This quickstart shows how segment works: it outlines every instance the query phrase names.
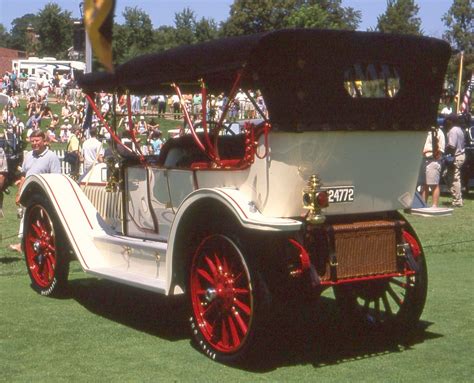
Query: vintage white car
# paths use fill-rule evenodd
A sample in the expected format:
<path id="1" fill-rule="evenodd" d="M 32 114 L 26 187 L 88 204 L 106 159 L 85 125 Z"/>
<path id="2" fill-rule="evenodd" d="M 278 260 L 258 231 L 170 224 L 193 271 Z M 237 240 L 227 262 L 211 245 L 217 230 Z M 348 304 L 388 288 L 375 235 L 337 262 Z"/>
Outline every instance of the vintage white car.
<path id="1" fill-rule="evenodd" d="M 168 140 L 157 157 L 120 149 L 104 164 L 97 165 L 79 185 L 66 175 L 38 175 L 27 178 L 20 198 L 26 209 L 23 245 L 32 286 L 43 295 L 60 294 L 66 286 L 69 261 L 75 256 L 86 273 L 169 296 L 185 293 L 189 304 L 192 336 L 199 348 L 211 358 L 225 363 L 241 362 L 257 351 L 276 336 L 268 331 L 276 310 L 303 296 L 314 296 L 333 286 L 337 302 L 352 315 L 383 325 L 414 326 L 420 318 L 427 293 L 427 272 L 423 251 L 416 234 L 398 210 L 410 207 L 415 192 L 422 147 L 428 130 L 434 124 L 451 47 L 438 39 L 360 32 L 309 30 L 283 30 L 248 36 L 222 39 L 139 57 L 117 67 L 114 74 L 90 73 L 79 80 L 99 118 L 94 93 L 102 91 L 124 94 L 159 94 L 174 91 L 182 98 L 183 93 L 202 92 L 203 131 Z M 231 101 L 227 103 L 220 120 L 207 122 L 206 98 L 223 92 L 232 101 L 239 88 L 248 94 L 261 119 L 244 122 L 242 134 L 219 134 Z M 269 117 L 251 96 L 250 89 L 262 93 Z M 121 146 L 112 123 L 110 129 L 116 147 Z M 184 111 L 188 125 L 193 126 L 189 115 Z"/>

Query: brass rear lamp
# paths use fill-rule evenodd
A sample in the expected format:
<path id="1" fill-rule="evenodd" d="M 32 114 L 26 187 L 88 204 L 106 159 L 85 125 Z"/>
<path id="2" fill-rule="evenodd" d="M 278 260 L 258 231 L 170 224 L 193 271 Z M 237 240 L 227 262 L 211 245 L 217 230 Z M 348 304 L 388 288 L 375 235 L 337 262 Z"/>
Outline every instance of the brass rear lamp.
<path id="1" fill-rule="evenodd" d="M 306 217 L 307 222 L 311 224 L 316 225 L 324 223 L 326 218 L 322 213 L 321 209 L 328 207 L 328 196 L 327 192 L 321 189 L 322 184 L 321 181 L 317 175 L 312 175 L 309 180 L 307 186 L 303 190 L 302 197 L 303 207 L 309 211 Z"/>

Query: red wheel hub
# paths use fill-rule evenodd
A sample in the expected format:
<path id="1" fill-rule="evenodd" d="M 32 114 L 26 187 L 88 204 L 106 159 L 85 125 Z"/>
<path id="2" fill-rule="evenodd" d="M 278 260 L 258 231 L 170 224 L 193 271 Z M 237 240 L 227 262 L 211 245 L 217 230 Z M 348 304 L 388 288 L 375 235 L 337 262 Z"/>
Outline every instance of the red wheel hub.
<path id="1" fill-rule="evenodd" d="M 220 351 L 229 353 L 237 351 L 242 345 L 248 334 L 252 319 L 253 307 L 252 291 L 249 274 L 243 257 L 237 246 L 227 237 L 220 235 L 214 235 L 204 239 L 195 253 L 191 271 L 191 278 L 190 291 L 194 315 L 200 332 L 211 346 Z"/>

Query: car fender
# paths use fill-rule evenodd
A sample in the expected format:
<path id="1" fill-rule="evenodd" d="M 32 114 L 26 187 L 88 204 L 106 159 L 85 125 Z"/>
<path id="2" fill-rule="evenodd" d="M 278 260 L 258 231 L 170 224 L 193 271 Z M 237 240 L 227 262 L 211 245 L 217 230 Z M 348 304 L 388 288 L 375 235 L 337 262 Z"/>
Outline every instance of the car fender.
<path id="1" fill-rule="evenodd" d="M 93 243 L 94 236 L 101 234 L 106 234 L 110 232 L 106 224 L 97 212 L 96 208 L 92 204 L 77 184 L 67 176 L 60 174 L 40 174 L 27 177 L 22 187 L 20 198 L 20 203 L 24 206 L 28 206 L 28 197 L 34 193 L 39 193 L 49 200 L 53 207 L 72 249 L 76 255 L 84 270 L 88 270 L 90 267 L 89 262 L 91 254 L 98 252 Z"/>
<path id="2" fill-rule="evenodd" d="M 190 211 L 201 202 L 212 200 L 219 204 L 228 210 L 233 218 L 244 228 L 249 230 L 271 232 L 295 232 L 301 229 L 303 222 L 290 218 L 266 217 L 260 213 L 253 202 L 243 193 L 240 190 L 231 188 L 218 188 L 210 189 L 205 188 L 194 191 L 179 205 L 170 233 L 167 252 L 167 275 L 171 276 L 168 291 L 172 294 L 181 293 L 185 276 L 183 275 L 185 262 L 181 262 L 186 255 L 182 253 L 180 245 L 183 241 L 181 236 L 184 225 L 188 219 Z"/>

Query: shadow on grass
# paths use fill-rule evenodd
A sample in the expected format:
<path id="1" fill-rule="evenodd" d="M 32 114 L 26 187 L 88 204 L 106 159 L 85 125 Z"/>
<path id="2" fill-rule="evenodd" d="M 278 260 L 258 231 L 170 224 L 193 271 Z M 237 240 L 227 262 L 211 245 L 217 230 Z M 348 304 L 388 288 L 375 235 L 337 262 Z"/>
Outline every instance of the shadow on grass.
<path id="1" fill-rule="evenodd" d="M 408 351 L 416 345 L 432 339 L 436 339 L 444 336 L 427 330 L 433 323 L 421 320 L 416 328 L 409 331 L 397 331 L 357 322 L 348 318 L 341 318 L 334 299 L 322 297 L 309 309 L 297 316 L 291 314 L 291 319 L 283 320 L 284 326 L 280 328 L 280 344 L 270 345 L 271 349 L 278 346 L 279 351 L 273 353 L 272 358 L 265 358 L 265 362 L 252 365 L 248 368 L 255 372 L 265 372 L 282 366 L 311 365 L 317 368 L 370 358 L 382 355 Z"/>
<path id="2" fill-rule="evenodd" d="M 72 298 L 88 310 L 98 315 L 152 335 L 169 340 L 178 340 L 188 338 L 189 334 L 186 311 L 186 302 L 184 297 L 168 297 L 108 281 L 90 278 L 69 281 L 68 295 L 63 298 Z"/>
<path id="3" fill-rule="evenodd" d="M 242 365 L 233 367 L 259 373 L 264 373 L 285 366 L 312 365 L 316 368 L 369 358 L 376 356 L 407 351 L 416 345 L 443 336 L 426 330 L 433 324 L 422 320 L 415 330 L 408 332 L 397 332 L 355 323 L 348 318 L 341 318 L 333 299 L 323 297 L 307 305 L 303 312 L 297 304 L 288 303 L 281 317 L 274 317 L 276 325 L 267 328 L 271 343 L 257 353 L 260 357 Z M 154 336 L 173 341 L 189 338 L 190 333 L 187 319 L 188 315 L 185 297 L 167 297 L 107 281 L 90 278 L 70 281 L 69 297 L 74 299 L 91 312 Z"/>
<path id="4" fill-rule="evenodd" d="M 0 257 L 0 264 L 10 264 L 18 262 L 24 262 L 24 258 L 20 255 L 16 256 L 12 256 Z"/>

